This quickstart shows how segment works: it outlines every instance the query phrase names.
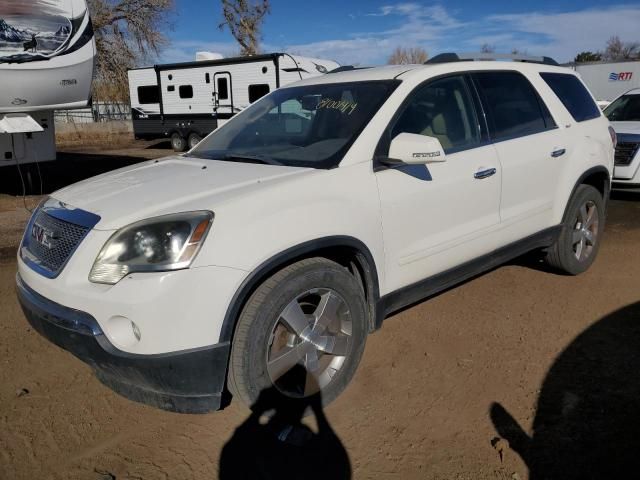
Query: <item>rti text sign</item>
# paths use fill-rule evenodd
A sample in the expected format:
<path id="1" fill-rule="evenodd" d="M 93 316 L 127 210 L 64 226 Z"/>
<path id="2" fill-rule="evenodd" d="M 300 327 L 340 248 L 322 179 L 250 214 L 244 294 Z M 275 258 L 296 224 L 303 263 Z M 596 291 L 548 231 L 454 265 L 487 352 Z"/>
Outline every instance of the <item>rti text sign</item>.
<path id="1" fill-rule="evenodd" d="M 609 77 L 609 81 L 629 81 L 631 80 L 633 76 L 633 72 L 623 72 L 619 73 L 610 73 Z"/>

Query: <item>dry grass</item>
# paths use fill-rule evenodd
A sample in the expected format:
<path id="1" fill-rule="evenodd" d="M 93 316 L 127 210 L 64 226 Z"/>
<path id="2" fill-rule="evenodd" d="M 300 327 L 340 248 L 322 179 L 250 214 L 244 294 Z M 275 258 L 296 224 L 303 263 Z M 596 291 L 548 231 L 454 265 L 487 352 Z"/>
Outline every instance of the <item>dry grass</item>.
<path id="1" fill-rule="evenodd" d="M 118 148 L 129 144 L 133 141 L 133 136 L 130 122 L 116 122 L 78 124 L 72 123 L 56 125 L 56 143 L 59 148 L 92 147 L 101 147 Z"/>

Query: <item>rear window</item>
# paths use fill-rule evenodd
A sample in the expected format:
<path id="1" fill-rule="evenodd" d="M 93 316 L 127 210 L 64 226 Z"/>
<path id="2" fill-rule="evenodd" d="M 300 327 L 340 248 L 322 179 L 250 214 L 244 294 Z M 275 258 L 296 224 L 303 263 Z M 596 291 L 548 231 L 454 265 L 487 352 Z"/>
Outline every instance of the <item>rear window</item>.
<path id="1" fill-rule="evenodd" d="M 155 104 L 159 103 L 160 99 L 160 94 L 159 87 L 155 85 L 149 86 L 141 86 L 137 88 L 138 100 L 140 104 Z"/>
<path id="2" fill-rule="evenodd" d="M 534 134 L 556 127 L 554 122 L 547 108 L 529 81 L 521 73 L 505 71 L 497 71 L 495 72 L 481 72 L 473 75 L 481 94 L 487 113 L 488 121 L 492 139 L 498 141 Z"/>
<path id="3" fill-rule="evenodd" d="M 581 122 L 600 117 L 600 110 L 594 101 L 586 88 L 576 76 L 570 74 L 552 73 L 540 73 L 543 79 L 554 92 L 576 121 Z"/>

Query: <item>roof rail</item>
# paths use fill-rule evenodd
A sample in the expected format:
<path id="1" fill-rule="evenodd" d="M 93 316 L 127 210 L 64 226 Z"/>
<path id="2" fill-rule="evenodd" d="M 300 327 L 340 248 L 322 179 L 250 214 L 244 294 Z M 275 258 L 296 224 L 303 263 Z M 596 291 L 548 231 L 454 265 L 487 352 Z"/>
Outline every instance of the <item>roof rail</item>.
<path id="1" fill-rule="evenodd" d="M 328 73 L 328 74 L 344 72 L 345 71 L 349 71 L 372 68 L 370 67 L 364 67 L 349 65 L 343 65 L 345 66 L 340 66 L 326 73 Z"/>
<path id="2" fill-rule="evenodd" d="M 486 53 L 478 52 L 480 53 L 443 53 L 435 56 L 424 63 L 429 65 L 434 64 L 448 63 L 464 61 L 475 61 L 510 60 L 516 62 L 533 63 L 557 66 L 559 65 L 554 59 L 544 56 L 530 56 L 518 54 L 508 54 Z"/>

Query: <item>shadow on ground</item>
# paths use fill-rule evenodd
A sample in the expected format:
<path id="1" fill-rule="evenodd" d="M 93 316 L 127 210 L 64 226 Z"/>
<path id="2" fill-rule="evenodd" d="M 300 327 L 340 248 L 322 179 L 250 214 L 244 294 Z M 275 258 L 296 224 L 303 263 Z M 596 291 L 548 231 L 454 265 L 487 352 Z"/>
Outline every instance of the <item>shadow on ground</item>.
<path id="1" fill-rule="evenodd" d="M 21 165 L 20 170 L 16 167 L 3 167 L 0 179 L 0 194 L 17 195 L 23 195 L 23 180 L 26 195 L 34 195 L 47 194 L 71 184 L 103 173 L 144 161 L 144 158 L 136 157 L 94 154 L 60 152 L 56 161 L 33 164 Z"/>
<path id="2" fill-rule="evenodd" d="M 222 451 L 219 466 L 219 480 L 265 480 L 269 479 L 288 480 L 328 480 L 351 480 L 351 466 L 347 452 L 339 438 L 333 430 L 323 412 L 321 398 L 319 394 L 306 399 L 293 399 L 284 397 L 273 387 L 262 392 L 252 409 L 252 413 L 235 431 L 231 439 L 227 442 Z M 305 412 L 314 414 L 317 425 L 317 433 L 301 422 Z"/>
<path id="3" fill-rule="evenodd" d="M 553 479 L 581 479 L 636 478 L 640 472 L 640 301 L 615 312 L 602 319 L 580 334 L 558 357 L 549 371 L 542 385 L 533 426 L 533 435 L 529 436 L 501 404 L 495 403 L 491 406 L 490 415 L 498 434 L 509 442 L 510 448 L 518 453 L 527 465 L 532 480 Z"/>

